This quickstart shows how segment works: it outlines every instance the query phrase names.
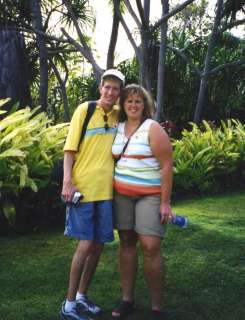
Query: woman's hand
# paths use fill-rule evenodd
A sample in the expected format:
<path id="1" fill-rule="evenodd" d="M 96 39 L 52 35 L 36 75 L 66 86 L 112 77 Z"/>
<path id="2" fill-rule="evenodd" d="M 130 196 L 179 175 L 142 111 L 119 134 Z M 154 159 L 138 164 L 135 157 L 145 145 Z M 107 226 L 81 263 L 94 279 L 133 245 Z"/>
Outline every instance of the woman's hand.
<path id="1" fill-rule="evenodd" d="M 173 218 L 173 214 L 171 209 L 170 204 L 166 203 L 162 203 L 160 206 L 160 219 L 162 224 L 165 223 L 169 223 Z"/>

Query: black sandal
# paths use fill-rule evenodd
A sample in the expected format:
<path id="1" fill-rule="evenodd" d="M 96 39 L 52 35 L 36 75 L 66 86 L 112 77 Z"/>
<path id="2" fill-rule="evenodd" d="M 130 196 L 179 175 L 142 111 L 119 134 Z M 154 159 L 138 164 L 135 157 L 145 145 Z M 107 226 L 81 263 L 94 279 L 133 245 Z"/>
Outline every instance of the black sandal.
<path id="1" fill-rule="evenodd" d="M 150 320 L 162 320 L 166 319 L 166 314 L 164 312 L 156 310 L 151 310 L 151 313 Z"/>
<path id="2" fill-rule="evenodd" d="M 134 302 L 131 302 L 122 300 L 118 306 L 111 312 L 119 314 L 116 316 L 112 314 L 112 319 L 121 319 L 132 313 L 135 309 Z"/>

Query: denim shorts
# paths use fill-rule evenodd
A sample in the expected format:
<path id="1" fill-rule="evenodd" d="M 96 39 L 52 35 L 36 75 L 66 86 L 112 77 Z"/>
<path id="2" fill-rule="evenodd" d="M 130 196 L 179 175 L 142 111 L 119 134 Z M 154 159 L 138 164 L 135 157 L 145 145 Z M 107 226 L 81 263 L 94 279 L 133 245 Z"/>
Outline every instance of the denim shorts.
<path id="1" fill-rule="evenodd" d="M 112 200 L 104 200 L 106 201 L 84 202 L 81 203 L 77 206 L 67 206 L 66 213 L 66 218 L 65 229 L 64 234 L 70 237 L 76 238 L 80 240 L 93 240 L 97 242 L 102 243 L 110 242 L 114 240 L 113 228 L 112 215 Z"/>

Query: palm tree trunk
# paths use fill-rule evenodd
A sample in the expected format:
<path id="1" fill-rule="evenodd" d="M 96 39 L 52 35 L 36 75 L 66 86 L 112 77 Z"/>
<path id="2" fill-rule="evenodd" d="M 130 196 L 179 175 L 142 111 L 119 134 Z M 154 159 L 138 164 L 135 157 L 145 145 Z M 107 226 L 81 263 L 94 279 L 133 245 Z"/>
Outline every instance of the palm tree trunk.
<path id="1" fill-rule="evenodd" d="M 37 44 L 39 50 L 40 66 L 40 80 L 39 97 L 39 101 L 41 108 L 41 110 L 45 112 L 47 109 L 47 104 L 48 82 L 48 58 L 46 44 L 44 37 L 38 34 L 36 34 L 36 38 Z M 41 8 L 40 7 L 40 0 L 30 0 L 29 3 L 30 3 L 30 7 L 32 14 L 32 21 L 34 28 L 38 30 L 43 31 Z"/>
<path id="2" fill-rule="evenodd" d="M 167 20 L 161 24 L 161 37 L 159 53 L 158 67 L 158 71 L 157 92 L 157 98 L 156 117 L 155 115 L 156 120 L 160 122 L 161 121 L 163 117 L 162 115 L 163 111 L 164 99 L 165 69 L 166 53 L 167 42 L 167 38 L 168 20 Z M 167 0 L 162 0 L 162 16 L 163 16 L 169 12 L 169 1 Z"/>
<path id="3" fill-rule="evenodd" d="M 64 109 L 64 120 L 65 122 L 69 122 L 70 120 L 69 106 L 68 101 L 66 89 L 65 81 L 63 81 L 59 72 L 56 66 L 50 58 L 50 64 L 52 68 L 59 83 L 62 97 Z"/>
<path id="4" fill-rule="evenodd" d="M 207 81 L 208 73 L 211 68 L 211 61 L 214 50 L 216 44 L 216 40 L 218 32 L 218 29 L 220 25 L 221 17 L 223 6 L 223 0 L 217 0 L 216 7 L 216 13 L 213 27 L 210 39 L 208 45 L 203 72 L 201 77 L 201 81 L 199 91 L 196 107 L 194 117 L 194 121 L 195 123 L 199 123 L 201 121 L 202 115 L 205 99 L 207 87 Z"/>
<path id="5" fill-rule="evenodd" d="M 140 76 L 139 81 L 140 79 L 140 84 L 142 85 L 150 92 L 152 91 L 150 75 L 149 70 L 149 66 L 148 51 L 150 39 L 149 21 L 150 11 L 150 1 L 148 0 L 144 0 L 144 21 L 142 22 L 141 31 L 141 41 L 142 39 L 141 46 L 141 56 L 142 58 L 140 62 L 139 60 L 140 70 Z"/>
<path id="6" fill-rule="evenodd" d="M 24 36 L 18 32 L 12 30 L 4 29 L 0 31 L 0 98 L 10 98 L 11 100 L 3 107 L 7 110 L 11 108 L 15 103 L 19 103 L 19 107 L 31 106 L 31 98 L 30 93 L 27 60 L 25 49 L 26 49 L 25 45 Z"/>
<path id="7" fill-rule="evenodd" d="M 119 6 L 119 1 L 117 0 L 113 0 L 113 15 L 112 30 L 110 40 L 107 57 L 107 69 L 113 68 L 114 66 L 115 50 L 118 36 L 119 24 L 119 18 L 116 12 L 116 6 Z"/>

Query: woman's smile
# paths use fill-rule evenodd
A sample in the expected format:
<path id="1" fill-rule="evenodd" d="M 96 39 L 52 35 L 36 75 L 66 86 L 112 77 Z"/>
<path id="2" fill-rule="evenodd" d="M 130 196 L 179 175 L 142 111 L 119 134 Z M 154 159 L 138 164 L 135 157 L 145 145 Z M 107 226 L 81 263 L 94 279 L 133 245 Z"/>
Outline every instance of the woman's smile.
<path id="1" fill-rule="evenodd" d="M 142 98 L 139 95 L 135 94 L 134 95 L 130 95 L 125 101 L 124 105 L 124 109 L 128 117 L 132 116 L 135 117 L 135 116 L 140 117 L 142 116 L 144 107 L 144 102 Z"/>

